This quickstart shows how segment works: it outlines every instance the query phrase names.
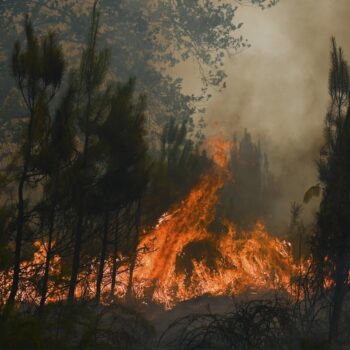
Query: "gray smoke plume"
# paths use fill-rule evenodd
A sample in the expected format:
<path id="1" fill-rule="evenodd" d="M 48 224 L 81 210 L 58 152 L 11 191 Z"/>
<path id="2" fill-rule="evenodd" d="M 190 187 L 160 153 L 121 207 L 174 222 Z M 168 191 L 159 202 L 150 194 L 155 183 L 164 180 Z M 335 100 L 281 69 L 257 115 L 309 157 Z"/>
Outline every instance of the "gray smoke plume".
<path id="1" fill-rule="evenodd" d="M 302 202 L 304 191 L 317 182 L 317 170 L 316 163 L 322 141 L 323 120 L 328 104 L 328 81 L 330 38 L 334 35 L 339 45 L 343 46 L 346 56 L 350 59 L 350 40 L 346 37 L 350 15 L 350 2 L 346 0 L 282 0 L 273 8 L 263 12 L 251 7 L 242 7 L 238 13 L 239 21 L 243 22 L 242 32 L 250 41 L 252 47 L 227 59 L 225 69 L 228 75 L 227 88 L 222 92 L 215 92 L 208 105 L 206 118 L 208 135 L 220 132 L 228 136 L 234 133 L 241 133 L 247 127 L 256 140 L 260 139 L 264 150 L 269 154 L 271 170 L 281 182 L 283 195 L 276 204 L 276 214 L 280 216 L 285 225 L 288 221 L 290 201 Z M 317 201 L 307 205 L 304 211 L 305 220 L 311 220 L 317 207 Z"/>

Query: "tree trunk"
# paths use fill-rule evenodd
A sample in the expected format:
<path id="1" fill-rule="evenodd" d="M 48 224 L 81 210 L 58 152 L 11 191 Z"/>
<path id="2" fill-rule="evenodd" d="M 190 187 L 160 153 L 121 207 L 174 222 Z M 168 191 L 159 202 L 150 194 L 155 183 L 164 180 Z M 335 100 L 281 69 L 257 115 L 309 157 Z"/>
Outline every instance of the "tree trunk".
<path id="1" fill-rule="evenodd" d="M 55 221 L 55 206 L 53 206 L 51 210 L 50 217 L 49 229 L 48 238 L 47 254 L 46 255 L 44 273 L 42 284 L 41 292 L 41 296 L 39 308 L 39 313 L 42 313 L 46 302 L 48 286 L 49 274 L 51 260 L 52 254 L 52 246 L 53 236 Z"/>
<path id="2" fill-rule="evenodd" d="M 133 276 L 136 262 L 137 254 L 137 249 L 139 241 L 140 222 L 141 220 L 141 199 L 139 199 L 137 203 L 135 222 L 136 223 L 135 228 L 135 238 L 133 242 L 131 255 L 130 260 L 130 266 L 129 279 L 127 293 L 126 295 L 127 299 L 131 299 L 131 298 L 133 294 Z"/>
<path id="3" fill-rule="evenodd" d="M 101 288 L 103 279 L 105 262 L 106 257 L 107 253 L 108 239 L 109 219 L 109 215 L 108 210 L 105 215 L 105 221 L 103 238 L 102 243 L 100 261 L 98 274 L 96 284 L 96 295 L 95 300 L 97 305 L 98 304 L 100 303 L 101 292 Z"/>
<path id="4" fill-rule="evenodd" d="M 75 297 L 75 292 L 78 278 L 78 274 L 80 265 L 80 256 L 82 241 L 83 228 L 83 224 L 85 213 L 84 207 L 85 205 L 85 191 L 82 185 L 78 184 L 79 188 L 78 193 L 82 194 L 81 195 L 81 201 L 78 206 L 77 213 L 77 226 L 75 236 L 74 248 L 73 255 L 71 275 L 68 294 L 67 301 L 69 303 L 73 302 Z M 87 92 L 87 108 L 86 108 L 84 121 L 85 127 L 85 136 L 83 152 L 82 162 L 80 170 L 83 174 L 88 167 L 88 154 L 89 150 L 90 130 L 91 97 L 92 93 L 90 89 Z"/>
<path id="5" fill-rule="evenodd" d="M 111 300 L 114 296 L 115 292 L 116 279 L 117 271 L 117 262 L 118 244 L 119 218 L 119 214 L 117 211 L 116 216 L 116 222 L 114 234 L 113 251 L 113 263 L 112 267 L 111 284 L 111 289 L 110 294 Z"/>
<path id="6" fill-rule="evenodd" d="M 24 199 L 23 192 L 25 180 L 26 176 L 23 174 L 19 185 L 18 192 L 18 204 L 17 225 L 17 229 L 15 243 L 14 268 L 13 272 L 13 276 L 10 294 L 7 303 L 8 306 L 14 305 L 13 304 L 18 291 L 20 274 L 21 252 L 22 248 L 23 228 L 25 220 L 24 215 Z"/>
<path id="7" fill-rule="evenodd" d="M 72 265 L 71 275 L 70 279 L 68 295 L 67 300 L 68 303 L 72 303 L 74 301 L 75 295 L 76 285 L 77 287 L 78 276 L 80 264 L 80 254 L 82 241 L 83 221 L 83 217 L 81 209 L 80 208 L 78 216 L 76 232 L 75 236 L 73 256 Z"/>
<path id="8" fill-rule="evenodd" d="M 27 141 L 26 139 L 25 149 L 23 169 L 18 187 L 18 199 L 16 227 L 15 249 L 14 260 L 14 266 L 12 282 L 10 293 L 9 297 L 7 301 L 7 307 L 11 307 L 14 303 L 19 287 L 21 255 L 23 235 L 23 230 L 25 222 L 25 214 L 24 191 L 24 186 L 27 179 L 30 160 L 31 156 L 32 138 L 32 132 L 34 117 L 34 113 L 32 109 L 30 112 L 30 118 L 28 128 Z"/>
<path id="9" fill-rule="evenodd" d="M 79 183 L 79 189 L 78 193 L 82 194 L 81 199 L 82 200 L 78 206 L 77 215 L 77 226 L 75 235 L 74 250 L 73 255 L 71 275 L 68 294 L 67 301 L 69 303 L 73 303 L 75 296 L 75 292 L 77 283 L 80 264 L 80 255 L 82 242 L 83 226 L 84 216 L 85 212 L 83 208 L 85 205 L 85 195 L 84 190 Z M 89 120 L 91 105 L 91 94 L 89 91 L 88 96 L 88 100 L 87 109 L 85 113 L 85 137 L 83 153 L 83 157 L 81 167 L 82 174 L 87 168 L 88 166 L 88 156 L 89 146 L 90 132 L 89 128 L 90 118 Z"/>

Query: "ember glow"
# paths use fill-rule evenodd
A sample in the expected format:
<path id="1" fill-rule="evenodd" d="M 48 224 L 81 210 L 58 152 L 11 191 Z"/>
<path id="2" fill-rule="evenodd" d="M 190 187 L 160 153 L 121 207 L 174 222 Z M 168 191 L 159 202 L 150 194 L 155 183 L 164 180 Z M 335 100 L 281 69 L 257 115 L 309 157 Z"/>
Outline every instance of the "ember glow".
<path id="1" fill-rule="evenodd" d="M 138 256 L 133 282 L 133 294 L 138 300 L 151 301 L 164 305 L 168 309 L 173 307 L 178 302 L 204 295 L 235 295 L 249 291 L 257 291 L 284 287 L 288 289 L 290 278 L 298 272 L 292 258 L 289 243 L 270 236 L 262 222 L 257 222 L 253 230 L 248 232 L 238 232 L 234 224 L 226 220 L 222 222 L 223 232 L 211 232 L 209 227 L 216 217 L 216 206 L 218 202 L 218 193 L 228 178 L 235 177 L 228 170 L 227 165 L 228 153 L 233 146 L 231 142 L 214 139 L 208 142 L 208 148 L 215 164 L 209 173 L 205 174 L 184 200 L 177 204 L 172 210 L 161 217 L 153 230 L 140 242 L 139 247 L 143 253 Z M 95 292 L 97 261 L 92 261 L 88 276 L 81 276 L 76 294 L 77 298 L 93 296 Z M 31 276 L 42 270 L 46 254 L 45 244 L 36 243 L 37 251 L 32 262 L 23 262 L 22 267 L 22 275 Z M 119 298 L 124 298 L 127 292 L 128 274 L 128 264 L 120 264 L 118 271 L 118 282 L 115 292 Z M 34 284 L 21 284 L 19 300 L 39 302 L 39 298 Z M 103 287 L 104 302 L 108 302 L 112 261 L 106 263 Z M 60 273 L 60 256 L 54 256 L 50 273 L 51 278 Z M 60 293 L 49 294 L 48 301 L 62 300 L 66 297 L 63 285 Z M 0 276 L 3 283 L 10 285 L 10 274 Z M 190 254 L 195 246 L 204 248 L 192 257 Z M 129 261 L 121 256 L 119 261 Z"/>

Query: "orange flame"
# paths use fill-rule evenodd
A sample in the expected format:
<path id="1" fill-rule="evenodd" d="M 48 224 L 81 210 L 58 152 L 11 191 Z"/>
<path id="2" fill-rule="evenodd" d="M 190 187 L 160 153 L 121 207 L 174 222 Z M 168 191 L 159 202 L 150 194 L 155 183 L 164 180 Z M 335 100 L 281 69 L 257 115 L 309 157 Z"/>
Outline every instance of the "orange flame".
<path id="1" fill-rule="evenodd" d="M 291 276 L 296 271 L 288 244 L 270 236 L 261 222 L 257 224 L 252 232 L 245 232 L 238 238 L 235 226 L 231 223 L 224 223 L 229 233 L 219 235 L 219 239 L 214 241 L 208 227 L 215 217 L 215 206 L 218 201 L 218 191 L 224 184 L 228 172 L 226 168 L 228 153 L 232 146 L 230 142 L 222 142 L 218 140 L 211 140 L 208 145 L 214 150 L 213 158 L 219 168 L 213 170 L 211 174 L 202 177 L 199 184 L 192 190 L 188 197 L 169 213 L 163 216 L 153 231 L 141 242 L 141 246 L 152 247 L 152 252 L 140 257 L 139 266 L 135 274 L 134 283 L 136 296 L 143 298 L 150 293 L 152 299 L 170 308 L 178 301 L 190 299 L 204 294 L 217 295 L 231 295 L 243 292 L 249 289 L 274 288 L 278 286 L 288 284 Z M 185 247 L 192 242 L 198 242 L 202 240 L 210 240 L 217 254 L 213 268 L 207 265 L 205 255 L 199 261 L 193 258 L 190 276 L 186 271 L 176 271 L 177 260 L 184 254 Z"/>
<path id="2" fill-rule="evenodd" d="M 216 165 L 210 173 L 202 177 L 199 182 L 184 200 L 160 218 L 156 226 L 140 243 L 139 249 L 145 247 L 147 252 L 139 255 L 133 281 L 134 296 L 140 299 L 150 299 L 171 309 L 177 302 L 207 294 L 214 295 L 233 295 L 254 289 L 269 289 L 287 285 L 297 270 L 290 253 L 290 246 L 286 242 L 270 236 L 262 223 L 258 223 L 251 232 L 238 233 L 233 223 L 223 222 L 227 232 L 217 233 L 215 238 L 208 228 L 215 218 L 215 207 L 218 201 L 218 192 L 230 175 L 227 167 L 229 152 L 233 146 L 232 142 L 213 139 L 208 142 L 209 151 Z M 190 256 L 190 269 L 177 269 L 178 261 L 185 257 L 188 246 L 205 241 L 215 253 L 210 265 L 205 253 L 195 258 Z M 77 297 L 92 297 L 95 290 L 97 261 L 92 261 L 90 270 L 87 276 L 80 276 L 84 283 L 80 282 L 77 289 Z M 22 274 L 29 276 L 42 273 L 42 266 L 45 260 L 45 244 L 38 244 L 33 261 L 22 263 Z M 128 277 L 128 266 L 119 266 L 116 293 L 120 298 L 126 296 Z M 18 300 L 31 300 L 38 303 L 39 299 L 36 286 L 21 283 Z M 106 263 L 103 295 L 107 295 L 110 289 L 109 277 L 112 269 L 112 262 L 110 258 Z M 60 256 L 54 255 L 50 276 L 59 275 L 61 268 Z M 65 292 L 55 291 L 54 284 L 49 289 L 49 302 L 65 298 Z M 0 283 L 10 285 L 11 278 L 11 274 L 0 274 Z M 8 289 L 0 295 L 0 299 L 5 300 Z"/>

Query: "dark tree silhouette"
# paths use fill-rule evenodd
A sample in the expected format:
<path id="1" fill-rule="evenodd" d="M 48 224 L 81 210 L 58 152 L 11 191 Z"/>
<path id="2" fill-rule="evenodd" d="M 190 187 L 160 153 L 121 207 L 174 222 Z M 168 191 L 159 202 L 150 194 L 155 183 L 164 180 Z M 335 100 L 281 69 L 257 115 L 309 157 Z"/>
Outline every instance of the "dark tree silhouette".
<path id="1" fill-rule="evenodd" d="M 337 46 L 336 41 L 332 37 L 331 60 L 331 65 L 329 77 L 329 91 L 331 98 L 330 108 L 326 116 L 324 129 L 325 143 L 321 150 L 319 165 L 319 177 L 322 196 L 317 222 L 318 230 L 313 238 L 312 252 L 320 269 L 321 283 L 328 277 L 334 282 L 330 320 L 329 339 L 331 344 L 336 347 L 339 334 L 341 317 L 344 298 L 348 288 L 348 277 L 350 269 L 350 237 L 349 233 L 350 221 L 349 211 L 350 207 L 350 121 L 349 98 L 349 80 L 348 65 L 343 56 L 342 48 Z"/>
<path id="2" fill-rule="evenodd" d="M 20 153 L 22 163 L 19 170 L 19 178 L 17 190 L 17 223 L 15 243 L 16 244 L 15 253 L 13 279 L 10 294 L 8 300 L 8 305 L 13 304 L 18 290 L 20 270 L 22 243 L 24 230 L 26 219 L 25 186 L 28 181 L 32 167 L 32 158 L 35 153 L 40 147 L 47 129 L 49 114 L 48 110 L 49 104 L 53 99 L 60 85 L 65 65 L 61 49 L 57 44 L 53 34 L 49 34 L 41 39 L 35 36 L 30 20 L 26 17 L 25 23 L 26 43 L 26 48 L 23 52 L 19 41 L 15 44 L 12 57 L 12 71 L 18 88 L 23 98 L 28 114 L 25 135 Z"/>
<path id="3" fill-rule="evenodd" d="M 78 276 L 80 264 L 80 258 L 83 234 L 88 202 L 89 189 L 93 180 L 96 160 L 95 154 L 91 150 L 96 132 L 93 128 L 93 124 L 96 123 L 103 112 L 105 107 L 105 98 L 109 94 L 109 90 L 103 91 L 101 86 L 104 84 L 107 72 L 109 60 L 109 51 L 105 49 L 100 51 L 97 45 L 97 41 L 99 26 L 99 15 L 97 11 L 95 2 L 92 13 L 91 20 L 91 24 L 87 40 L 86 47 L 82 54 L 79 71 L 76 76 L 79 94 L 77 106 L 80 130 L 83 135 L 82 146 L 76 165 L 76 184 L 74 190 L 75 205 L 77 216 L 74 243 L 73 257 L 68 296 L 68 303 L 73 301 L 78 280 Z"/>

